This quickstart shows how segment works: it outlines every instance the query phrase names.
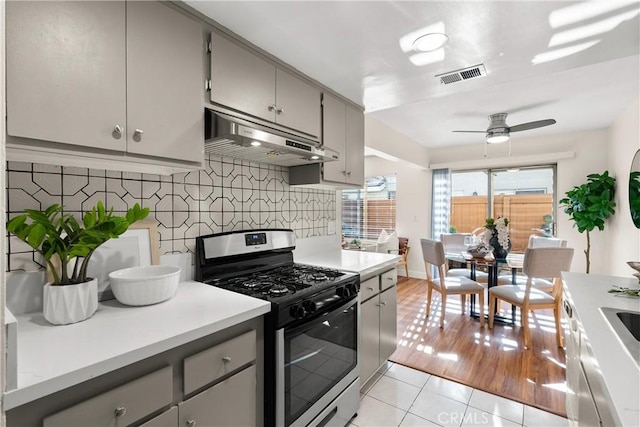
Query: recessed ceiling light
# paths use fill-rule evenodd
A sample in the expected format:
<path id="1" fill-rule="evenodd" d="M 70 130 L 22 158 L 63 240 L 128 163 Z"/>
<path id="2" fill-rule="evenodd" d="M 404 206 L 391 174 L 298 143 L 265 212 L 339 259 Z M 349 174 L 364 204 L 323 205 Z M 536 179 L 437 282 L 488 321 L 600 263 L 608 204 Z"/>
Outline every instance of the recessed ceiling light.
<path id="1" fill-rule="evenodd" d="M 252 141 L 250 144 L 251 146 L 256 147 L 260 146 L 262 144 L 258 141 Z"/>
<path id="2" fill-rule="evenodd" d="M 414 50 L 422 52 L 430 52 L 438 49 L 445 45 L 449 38 L 446 34 L 442 33 L 429 33 L 419 37 L 414 41 L 412 45 Z"/>

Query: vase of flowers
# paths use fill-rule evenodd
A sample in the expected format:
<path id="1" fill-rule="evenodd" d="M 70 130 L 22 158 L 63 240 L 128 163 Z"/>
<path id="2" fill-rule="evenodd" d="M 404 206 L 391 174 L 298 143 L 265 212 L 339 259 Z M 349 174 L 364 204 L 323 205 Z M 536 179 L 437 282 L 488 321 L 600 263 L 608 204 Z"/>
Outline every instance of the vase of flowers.
<path id="1" fill-rule="evenodd" d="M 511 243 L 509 237 L 509 231 L 508 226 L 509 222 L 507 218 L 500 217 L 496 219 L 487 217 L 485 225 L 486 230 L 484 235 L 484 239 L 489 245 L 493 247 L 494 256 L 498 259 L 502 259 L 506 258 L 511 248 Z"/>
<path id="2" fill-rule="evenodd" d="M 90 257 L 98 247 L 110 239 L 116 238 L 126 231 L 131 224 L 146 217 L 149 212 L 148 208 L 141 208 L 137 203 L 122 216 L 113 215 L 113 209 L 107 211 L 101 201 L 90 211 L 85 213 L 80 223 L 72 214 L 63 213 L 63 207 L 55 204 L 43 211 L 26 209 L 24 214 L 15 217 L 7 223 L 6 229 L 25 242 L 44 258 L 51 280 L 43 286 L 43 314 L 46 320 L 55 325 L 61 325 L 79 322 L 92 316 L 98 307 L 97 280 L 86 276 Z"/>

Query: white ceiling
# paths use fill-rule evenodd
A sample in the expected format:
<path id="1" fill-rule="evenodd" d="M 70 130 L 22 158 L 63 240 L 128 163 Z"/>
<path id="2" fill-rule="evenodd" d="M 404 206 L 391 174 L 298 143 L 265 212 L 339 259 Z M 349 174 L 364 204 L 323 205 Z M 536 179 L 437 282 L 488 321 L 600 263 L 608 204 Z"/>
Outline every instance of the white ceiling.
<path id="1" fill-rule="evenodd" d="M 367 113 L 427 147 L 474 144 L 484 142 L 484 134 L 451 133 L 454 129 L 485 130 L 489 123 L 487 115 L 507 111 L 509 125 L 549 118 L 558 120 L 553 126 L 512 134 L 512 140 L 607 127 L 639 93 L 640 69 L 639 1 L 602 0 L 592 3 L 564 1 L 320 1 L 216 1 L 194 0 L 187 3 L 229 29 L 316 80 L 364 107 Z M 438 54 L 441 60 L 422 66 L 414 65 L 411 58 L 417 52 L 401 50 L 400 38 L 433 25 L 442 25 L 450 40 Z M 445 85 L 433 76 L 480 63 L 485 65 L 488 76 Z M 589 42 L 596 43 L 578 53 L 535 65 L 531 61 L 539 54 Z M 581 30 L 593 30 L 599 34 L 580 35 Z M 555 41 L 564 36 L 573 40 Z"/>

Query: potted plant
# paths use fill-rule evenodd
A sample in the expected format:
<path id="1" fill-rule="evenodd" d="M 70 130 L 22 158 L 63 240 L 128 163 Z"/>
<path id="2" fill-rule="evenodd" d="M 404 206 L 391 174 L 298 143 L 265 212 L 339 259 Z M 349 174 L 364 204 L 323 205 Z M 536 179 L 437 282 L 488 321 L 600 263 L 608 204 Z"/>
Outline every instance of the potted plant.
<path id="1" fill-rule="evenodd" d="M 81 225 L 71 214 L 63 213 L 62 205 L 54 204 L 44 211 L 25 209 L 25 213 L 8 221 L 6 228 L 40 254 L 45 260 L 51 281 L 45 284 L 43 292 L 43 315 L 50 323 L 57 324 L 75 323 L 89 318 L 97 310 L 97 280 L 87 277 L 87 269 L 92 255 L 97 248 L 111 238 L 116 238 L 125 232 L 131 224 L 146 217 L 150 211 L 147 207 L 143 209 L 137 204 L 126 212 L 124 217 L 113 215 L 113 209 L 106 211 L 101 200 L 91 211 L 84 214 Z"/>
<path id="2" fill-rule="evenodd" d="M 575 186 L 570 190 L 566 192 L 566 197 L 560 200 L 559 204 L 565 207 L 564 212 L 567 213 L 580 233 L 586 232 L 587 246 L 584 251 L 586 258 L 586 273 L 590 272 L 590 232 L 597 228 L 603 232 L 606 220 L 615 213 L 616 204 L 614 201 L 614 194 L 616 181 L 614 177 L 610 177 L 607 170 L 602 174 L 593 174 L 587 175 L 587 182 L 579 186 Z"/>

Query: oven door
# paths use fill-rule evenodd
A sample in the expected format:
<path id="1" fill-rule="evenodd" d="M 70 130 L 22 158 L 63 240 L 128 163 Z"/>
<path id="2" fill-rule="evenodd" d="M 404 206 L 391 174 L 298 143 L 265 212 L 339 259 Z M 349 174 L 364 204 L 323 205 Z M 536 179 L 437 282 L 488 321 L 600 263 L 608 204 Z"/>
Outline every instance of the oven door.
<path id="1" fill-rule="evenodd" d="M 357 318 L 357 297 L 345 304 L 333 309 L 291 329 L 285 328 L 277 331 L 277 341 L 276 410 L 277 426 L 306 425 L 314 418 L 357 378 Z"/>

